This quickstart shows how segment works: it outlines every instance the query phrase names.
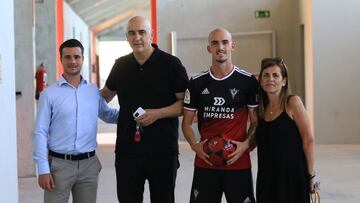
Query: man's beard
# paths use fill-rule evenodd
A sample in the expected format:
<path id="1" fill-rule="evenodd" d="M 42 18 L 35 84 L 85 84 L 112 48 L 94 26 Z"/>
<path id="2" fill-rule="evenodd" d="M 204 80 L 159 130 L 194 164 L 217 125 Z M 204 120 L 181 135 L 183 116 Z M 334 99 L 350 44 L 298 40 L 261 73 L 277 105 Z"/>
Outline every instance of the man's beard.
<path id="1" fill-rule="evenodd" d="M 215 60 L 219 63 L 224 63 L 228 60 L 226 59 L 217 59 Z"/>
<path id="2" fill-rule="evenodd" d="M 220 59 L 214 59 L 219 63 L 223 63 L 227 61 L 227 58 L 224 58 L 220 57 Z M 222 55 L 226 55 L 226 52 L 222 51 L 218 51 L 217 54 L 221 53 Z"/>
<path id="3" fill-rule="evenodd" d="M 69 75 L 76 75 L 80 73 L 81 71 L 81 67 L 79 68 L 80 67 L 75 67 L 76 71 L 73 71 L 72 68 L 68 68 L 68 71 L 63 70 L 65 71 L 63 72 L 65 72 Z"/>

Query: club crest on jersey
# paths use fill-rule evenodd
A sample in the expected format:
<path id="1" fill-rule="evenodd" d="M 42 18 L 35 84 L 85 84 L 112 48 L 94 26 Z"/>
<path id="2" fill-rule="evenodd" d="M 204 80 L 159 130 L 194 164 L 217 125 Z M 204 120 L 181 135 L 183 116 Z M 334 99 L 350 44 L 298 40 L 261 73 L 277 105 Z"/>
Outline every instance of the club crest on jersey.
<path id="1" fill-rule="evenodd" d="M 210 94 L 209 90 L 206 88 L 202 91 L 201 95 L 202 93 L 202 95 L 209 94 Z"/>
<path id="2" fill-rule="evenodd" d="M 214 101 L 213 105 L 217 106 L 221 106 L 225 103 L 225 99 L 221 97 L 214 97 Z"/>
<path id="3" fill-rule="evenodd" d="M 234 99 L 236 95 L 236 94 L 240 91 L 235 88 L 231 89 L 229 89 L 232 97 L 232 99 Z"/>
<path id="4" fill-rule="evenodd" d="M 199 191 L 196 189 L 193 190 L 194 199 L 196 200 L 199 194 Z"/>
<path id="5" fill-rule="evenodd" d="M 190 104 L 190 93 L 189 89 L 186 89 L 185 93 L 184 102 L 186 104 Z"/>

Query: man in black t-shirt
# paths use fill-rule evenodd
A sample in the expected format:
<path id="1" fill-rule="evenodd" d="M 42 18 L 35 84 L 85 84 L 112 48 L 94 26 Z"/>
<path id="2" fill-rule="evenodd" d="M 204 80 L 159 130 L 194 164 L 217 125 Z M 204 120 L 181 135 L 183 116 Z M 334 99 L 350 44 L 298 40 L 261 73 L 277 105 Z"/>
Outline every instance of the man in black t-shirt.
<path id="1" fill-rule="evenodd" d="M 178 116 L 182 114 L 184 93 L 187 87 L 188 78 L 185 69 L 179 59 L 160 50 L 155 44 L 151 44 L 151 30 L 149 21 L 142 17 L 136 16 L 129 20 L 126 35 L 133 52 L 117 59 L 102 91 L 104 97 L 108 102 L 117 94 L 121 110 L 118 120 L 115 163 L 117 180 L 117 192 L 119 203 L 141 203 L 143 199 L 144 184 L 147 179 L 149 184 L 151 203 L 174 203 L 174 191 L 177 168 L 179 167 L 178 156 Z M 134 112 L 140 107 L 146 110 L 144 114 L 134 118 Z"/>
<path id="2" fill-rule="evenodd" d="M 220 203 L 222 195 L 224 192 L 228 203 L 251 202 L 255 202 L 252 183 L 251 165 L 249 151 L 249 147 L 253 138 L 257 121 L 256 110 L 257 104 L 257 92 L 258 86 L 257 81 L 253 75 L 233 65 L 231 59 L 231 53 L 235 46 L 230 33 L 224 29 L 220 28 L 212 31 L 209 35 L 209 44 L 207 48 L 208 52 L 212 55 L 212 65 L 209 70 L 191 78 L 188 88 L 185 93 L 184 104 L 184 115 L 182 127 L 184 135 L 193 150 L 196 154 L 194 174 L 190 199 L 190 203 Z M 203 149 L 204 143 L 215 136 L 220 136 L 236 145 L 236 150 L 228 156 L 229 159 L 225 166 L 217 166 L 213 164 Z M 198 127 L 201 137 L 200 141 L 196 140 L 194 130 L 190 127 L 197 111 Z M 250 120 L 250 128 L 246 133 L 248 117 Z"/>

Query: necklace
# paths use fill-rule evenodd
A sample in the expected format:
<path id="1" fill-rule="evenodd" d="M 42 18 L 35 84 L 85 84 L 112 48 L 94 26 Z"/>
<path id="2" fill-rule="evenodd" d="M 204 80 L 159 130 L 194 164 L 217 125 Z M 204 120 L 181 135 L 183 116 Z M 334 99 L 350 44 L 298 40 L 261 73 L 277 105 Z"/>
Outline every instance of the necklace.
<path id="1" fill-rule="evenodd" d="M 277 108 L 271 108 L 269 105 L 269 111 L 270 115 L 272 115 L 278 111 Z"/>

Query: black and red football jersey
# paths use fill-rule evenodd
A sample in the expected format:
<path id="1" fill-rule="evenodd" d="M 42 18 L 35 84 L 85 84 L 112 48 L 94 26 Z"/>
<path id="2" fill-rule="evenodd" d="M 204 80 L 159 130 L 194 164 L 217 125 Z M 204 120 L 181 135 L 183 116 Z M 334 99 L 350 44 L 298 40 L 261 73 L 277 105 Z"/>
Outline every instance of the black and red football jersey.
<path id="1" fill-rule="evenodd" d="M 210 70 L 209 70 L 191 78 L 188 88 L 185 93 L 184 104 L 184 110 L 197 111 L 198 127 L 202 140 L 211 138 L 219 135 L 226 139 L 241 141 L 246 139 L 246 133 L 248 117 L 248 107 L 257 107 L 258 103 L 257 99 L 258 83 L 255 77 L 251 74 L 234 66 L 233 70 L 225 77 L 220 79 L 213 76 Z M 217 167 L 211 167 L 201 160 L 197 158 L 195 162 L 195 166 L 204 168 L 223 169 L 242 169 L 251 167 L 249 153 L 247 151 L 237 162 L 229 166 Z"/>

